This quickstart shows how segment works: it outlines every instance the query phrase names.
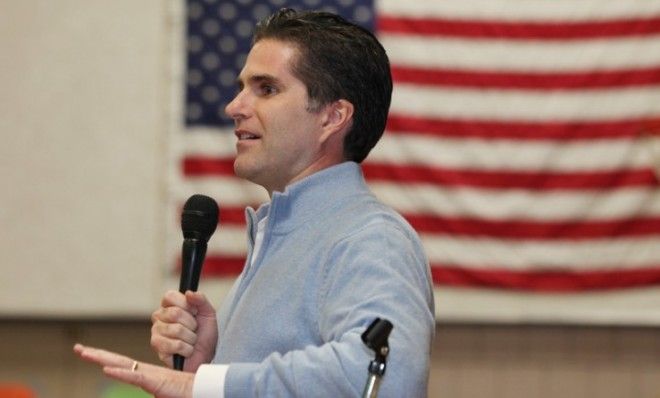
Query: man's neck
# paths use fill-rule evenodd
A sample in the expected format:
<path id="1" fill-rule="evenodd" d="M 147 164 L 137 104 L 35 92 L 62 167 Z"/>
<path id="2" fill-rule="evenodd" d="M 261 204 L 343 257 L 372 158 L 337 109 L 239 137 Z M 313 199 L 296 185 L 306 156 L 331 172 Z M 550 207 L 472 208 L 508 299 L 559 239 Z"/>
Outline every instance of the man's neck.
<path id="1" fill-rule="evenodd" d="M 262 185 L 267 191 L 270 198 L 274 192 L 285 192 L 286 187 L 316 173 L 328 168 L 344 162 L 344 158 L 330 157 L 325 156 L 320 158 L 284 183 L 278 185 L 274 187 L 270 187 Z"/>

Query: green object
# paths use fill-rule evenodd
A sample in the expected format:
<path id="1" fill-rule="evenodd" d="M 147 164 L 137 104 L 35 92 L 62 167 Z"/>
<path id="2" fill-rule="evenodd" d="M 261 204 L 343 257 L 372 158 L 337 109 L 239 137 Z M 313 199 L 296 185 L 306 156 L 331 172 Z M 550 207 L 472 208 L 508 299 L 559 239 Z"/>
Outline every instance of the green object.
<path id="1" fill-rule="evenodd" d="M 113 383 L 108 387 L 104 390 L 101 396 L 103 398 L 151 398 L 151 395 L 136 387 L 124 384 L 117 383 Z"/>

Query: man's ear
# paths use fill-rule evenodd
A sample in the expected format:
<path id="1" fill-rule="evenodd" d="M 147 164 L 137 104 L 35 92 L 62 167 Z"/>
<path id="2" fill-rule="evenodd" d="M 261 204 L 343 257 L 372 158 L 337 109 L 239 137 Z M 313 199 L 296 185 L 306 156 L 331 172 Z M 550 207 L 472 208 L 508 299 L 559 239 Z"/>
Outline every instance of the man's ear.
<path id="1" fill-rule="evenodd" d="M 340 99 L 327 105 L 323 111 L 324 113 L 324 117 L 322 126 L 323 130 L 321 137 L 321 141 L 322 143 L 333 137 L 341 138 L 342 143 L 345 135 L 352 126 L 353 120 L 354 107 L 352 103 L 344 99 Z"/>

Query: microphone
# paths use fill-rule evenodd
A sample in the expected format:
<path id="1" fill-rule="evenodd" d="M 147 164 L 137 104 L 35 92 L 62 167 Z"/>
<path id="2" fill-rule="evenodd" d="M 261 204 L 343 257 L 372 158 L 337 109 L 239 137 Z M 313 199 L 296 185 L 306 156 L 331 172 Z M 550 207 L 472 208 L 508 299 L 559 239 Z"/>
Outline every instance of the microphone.
<path id="1" fill-rule="evenodd" d="M 219 219 L 219 209 L 217 203 L 211 198 L 207 196 L 197 194 L 192 196 L 185 202 L 181 218 L 181 227 L 184 239 L 182 247 L 182 265 L 179 288 L 180 293 L 184 293 L 188 290 L 195 291 L 197 290 L 209 238 L 214 232 L 217 226 Z M 173 358 L 173 365 L 175 370 L 183 370 L 184 361 L 184 357 L 176 353 Z"/>

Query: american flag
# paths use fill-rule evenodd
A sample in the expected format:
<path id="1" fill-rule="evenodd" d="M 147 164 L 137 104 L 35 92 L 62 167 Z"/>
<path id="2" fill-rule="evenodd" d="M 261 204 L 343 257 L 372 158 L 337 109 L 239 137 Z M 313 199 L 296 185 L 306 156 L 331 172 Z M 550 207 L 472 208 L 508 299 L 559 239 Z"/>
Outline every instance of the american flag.
<path id="1" fill-rule="evenodd" d="M 205 280 L 235 277 L 242 268 L 246 250 L 243 208 L 268 200 L 264 190 L 233 176 L 234 137 L 231 124 L 222 111 L 235 92 L 235 78 L 245 59 L 255 22 L 282 7 L 331 10 L 375 31 L 389 54 L 395 85 L 386 133 L 362 167 L 375 195 L 404 215 L 420 234 L 429 258 L 439 303 L 445 291 L 502 295 L 521 300 L 543 297 L 545 304 L 571 298 L 562 303 L 569 312 L 572 299 L 612 297 L 609 293 L 644 294 L 641 303 L 660 303 L 660 0 L 603 2 L 599 0 L 480 0 L 476 1 L 398 0 L 211 1 L 191 0 L 186 2 L 185 47 L 179 56 L 186 58 L 180 127 L 171 134 L 169 200 L 172 219 L 168 244 L 174 268 L 179 249 L 178 210 L 189 195 L 199 192 L 215 197 L 221 205 L 221 226 L 211 241 L 204 270 Z"/>

